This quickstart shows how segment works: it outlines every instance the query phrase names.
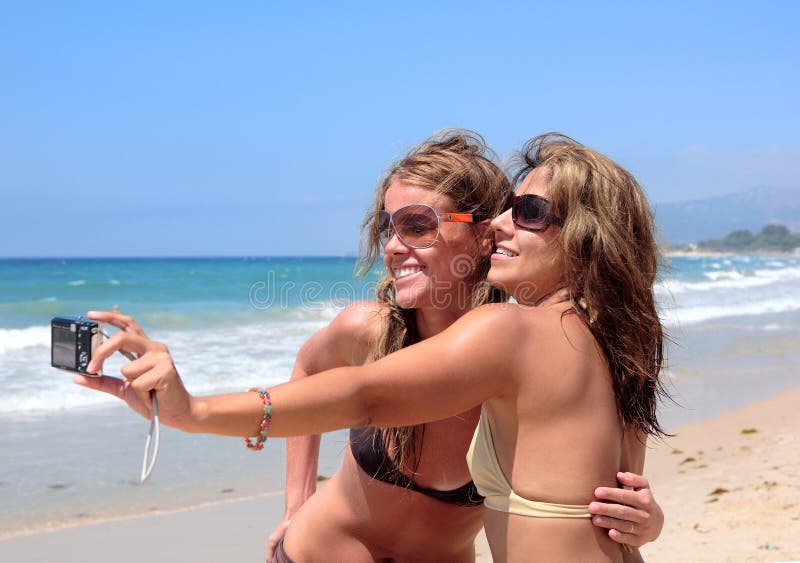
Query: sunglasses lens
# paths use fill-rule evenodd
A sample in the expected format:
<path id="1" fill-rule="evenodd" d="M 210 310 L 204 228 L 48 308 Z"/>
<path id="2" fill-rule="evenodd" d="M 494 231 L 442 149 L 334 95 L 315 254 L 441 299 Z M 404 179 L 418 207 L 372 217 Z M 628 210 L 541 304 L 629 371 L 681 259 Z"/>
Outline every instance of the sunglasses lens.
<path id="1" fill-rule="evenodd" d="M 378 229 L 380 241 L 384 247 L 390 237 L 391 217 L 389 213 L 383 210 L 379 212 L 378 225 Z"/>
<path id="2" fill-rule="evenodd" d="M 523 228 L 536 231 L 545 229 L 549 223 L 550 203 L 545 199 L 529 195 L 514 197 L 512 208 L 512 219 L 514 223 Z"/>
<path id="3" fill-rule="evenodd" d="M 398 210 L 394 213 L 393 220 L 395 226 L 402 241 L 406 244 L 413 247 L 422 248 L 432 245 L 438 234 L 438 217 L 433 209 L 424 205 L 409 205 Z"/>

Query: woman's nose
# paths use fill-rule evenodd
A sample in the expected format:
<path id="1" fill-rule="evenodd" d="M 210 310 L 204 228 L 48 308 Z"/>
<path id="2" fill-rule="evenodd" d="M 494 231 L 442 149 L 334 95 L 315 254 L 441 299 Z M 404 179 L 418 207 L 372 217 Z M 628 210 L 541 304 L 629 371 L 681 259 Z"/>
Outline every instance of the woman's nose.
<path id="1" fill-rule="evenodd" d="M 406 252 L 409 248 L 402 240 L 397 233 L 393 226 L 389 226 L 389 237 L 384 246 L 384 254 L 396 254 Z"/>
<path id="2" fill-rule="evenodd" d="M 508 209 L 493 219 L 490 223 L 492 230 L 496 232 L 502 232 L 510 236 L 513 236 L 513 225 L 511 209 Z"/>

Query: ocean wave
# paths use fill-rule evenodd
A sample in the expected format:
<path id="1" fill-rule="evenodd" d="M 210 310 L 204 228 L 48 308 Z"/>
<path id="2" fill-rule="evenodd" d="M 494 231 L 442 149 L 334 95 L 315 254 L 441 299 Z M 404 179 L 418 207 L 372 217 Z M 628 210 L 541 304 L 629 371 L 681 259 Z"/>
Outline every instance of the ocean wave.
<path id="1" fill-rule="evenodd" d="M 723 302 L 717 304 L 701 303 L 690 305 L 662 307 L 660 311 L 663 322 L 668 326 L 677 326 L 702 323 L 706 321 L 735 316 L 754 316 L 795 311 L 800 311 L 800 298 L 793 296 L 773 298 L 766 297 L 758 300 L 743 300 L 737 303 Z"/>
<path id="2" fill-rule="evenodd" d="M 703 275 L 712 281 L 716 281 L 724 279 L 729 279 L 736 280 L 741 279 L 748 275 L 753 275 L 752 271 L 743 273 L 736 270 L 725 270 L 727 271 L 707 272 Z"/>
<path id="3" fill-rule="evenodd" d="M 656 287 L 656 292 L 676 294 L 692 292 L 706 292 L 724 289 L 748 289 L 767 286 L 773 284 L 800 284 L 800 267 L 779 269 L 757 269 L 743 273 L 739 271 L 713 272 L 704 272 L 703 277 L 711 281 L 691 281 L 674 277 L 667 278 L 659 282 Z"/>
<path id="4" fill-rule="evenodd" d="M 0 329 L 0 355 L 2 355 L 29 348 L 42 347 L 50 347 L 50 326 L 33 326 L 28 328 L 18 329 Z"/>
<path id="5" fill-rule="evenodd" d="M 82 279 L 78 279 L 80 280 L 75 280 L 67 282 L 67 285 L 72 286 L 81 286 L 86 285 L 87 281 Z"/>

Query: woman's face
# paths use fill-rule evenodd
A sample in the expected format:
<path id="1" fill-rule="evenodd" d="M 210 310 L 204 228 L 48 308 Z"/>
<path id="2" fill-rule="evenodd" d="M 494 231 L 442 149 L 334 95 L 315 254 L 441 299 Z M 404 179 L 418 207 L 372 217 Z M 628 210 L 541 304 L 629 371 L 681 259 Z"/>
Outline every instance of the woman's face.
<path id="1" fill-rule="evenodd" d="M 469 307 L 476 261 L 482 247 L 484 255 L 491 253 L 491 245 L 487 242 L 480 246 L 469 223 L 441 222 L 437 240 L 432 246 L 422 249 L 413 248 L 404 243 L 392 229 L 384 250 L 384 262 L 394 281 L 397 302 L 400 307 L 423 309 L 427 308 L 448 309 L 454 308 L 465 309 Z M 385 210 L 390 213 L 409 204 L 428 204 L 439 214 L 458 211 L 450 197 L 400 181 L 394 181 L 385 194 Z"/>
<path id="2" fill-rule="evenodd" d="M 492 221 L 491 226 L 494 232 L 495 250 L 491 258 L 491 268 L 488 275 L 488 281 L 510 293 L 518 303 L 533 305 L 560 286 L 563 278 L 563 269 L 560 249 L 557 240 L 560 227 L 551 223 L 545 231 L 533 232 L 516 227 L 513 222 L 510 208 Z M 528 174 L 516 192 L 516 195 L 533 194 L 546 198 L 549 184 L 549 171 L 538 167 Z"/>

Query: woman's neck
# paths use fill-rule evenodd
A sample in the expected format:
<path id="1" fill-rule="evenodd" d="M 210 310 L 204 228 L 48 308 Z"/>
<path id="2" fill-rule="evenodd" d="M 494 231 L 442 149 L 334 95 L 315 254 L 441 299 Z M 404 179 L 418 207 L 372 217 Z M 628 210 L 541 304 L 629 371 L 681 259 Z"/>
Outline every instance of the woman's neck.
<path id="1" fill-rule="evenodd" d="M 415 309 L 415 318 L 420 339 L 425 339 L 433 336 L 443 331 L 447 328 L 463 315 L 471 309 L 468 305 L 462 308 L 455 307 L 445 308 L 438 308 L 434 307 Z"/>

